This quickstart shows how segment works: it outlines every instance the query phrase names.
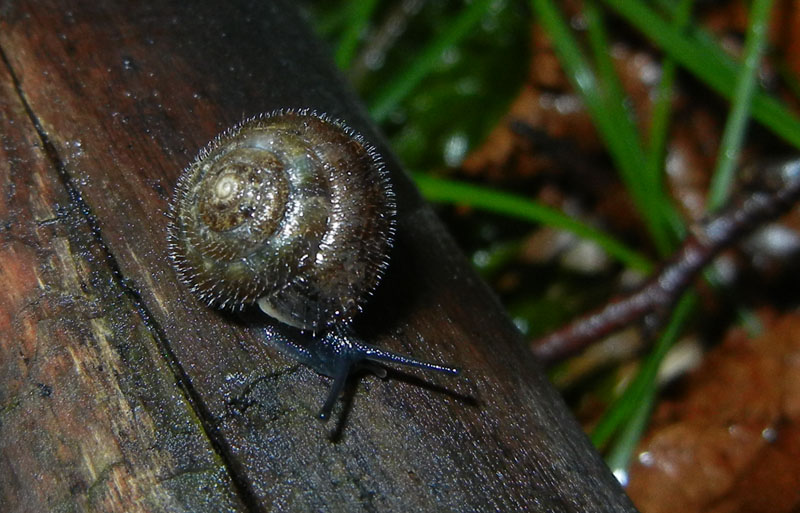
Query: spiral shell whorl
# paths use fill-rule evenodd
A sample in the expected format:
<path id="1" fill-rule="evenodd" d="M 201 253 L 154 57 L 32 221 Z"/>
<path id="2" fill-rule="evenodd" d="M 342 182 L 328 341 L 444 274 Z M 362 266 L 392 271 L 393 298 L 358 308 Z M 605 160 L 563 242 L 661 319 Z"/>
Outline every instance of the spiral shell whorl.
<path id="1" fill-rule="evenodd" d="M 263 309 L 281 321 L 301 329 L 322 330 L 338 321 L 349 322 L 363 307 L 388 265 L 388 255 L 394 236 L 395 204 L 387 173 L 378 154 L 362 137 L 341 123 L 311 111 L 279 111 L 247 120 L 217 137 L 181 175 L 170 211 L 169 244 L 171 257 L 180 278 L 204 302 L 224 309 L 240 309 L 257 301 Z"/>

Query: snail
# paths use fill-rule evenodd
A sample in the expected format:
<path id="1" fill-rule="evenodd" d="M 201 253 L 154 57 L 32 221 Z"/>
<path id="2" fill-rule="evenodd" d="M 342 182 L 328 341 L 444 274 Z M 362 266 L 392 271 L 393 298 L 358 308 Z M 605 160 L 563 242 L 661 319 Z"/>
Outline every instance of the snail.
<path id="1" fill-rule="evenodd" d="M 236 312 L 255 305 L 276 322 L 271 334 L 285 352 L 324 375 L 334 378 L 318 417 L 327 420 L 354 366 L 364 366 L 385 377 L 385 369 L 377 363 L 401 364 L 456 375 L 457 368 L 427 362 L 369 345 L 356 335 L 352 321 L 362 312 L 387 269 L 395 232 L 396 204 L 388 173 L 378 152 L 359 134 L 340 121 L 310 110 L 281 110 L 248 119 L 217 136 L 184 171 L 178 181 L 169 212 L 168 247 L 170 258 L 180 281 L 208 306 Z"/>

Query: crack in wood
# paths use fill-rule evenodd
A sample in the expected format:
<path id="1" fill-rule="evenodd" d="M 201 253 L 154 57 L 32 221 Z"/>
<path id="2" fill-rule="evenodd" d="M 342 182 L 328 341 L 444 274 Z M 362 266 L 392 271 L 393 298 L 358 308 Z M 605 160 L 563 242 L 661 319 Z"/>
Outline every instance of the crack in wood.
<path id="1" fill-rule="evenodd" d="M 191 380 L 169 345 L 164 331 L 153 318 L 138 292 L 127 284 L 128 279 L 124 277 L 116 260 L 105 241 L 98 222 L 87 203 L 83 199 L 56 147 L 34 111 L 25 94 L 20 81 L 4 49 L 0 45 L 0 59 L 8 70 L 15 90 L 21 103 L 41 142 L 43 153 L 59 177 L 70 199 L 70 208 L 80 213 L 95 242 L 105 257 L 106 264 L 116 284 L 132 302 L 142 321 L 160 348 L 163 356 L 172 372 L 185 400 L 199 420 L 203 433 L 225 468 L 238 495 L 247 509 L 254 513 L 262 511 L 258 504 L 256 494 L 246 476 L 237 471 L 237 465 L 231 448 L 223 436 L 219 435 L 217 426 L 219 421 L 215 420 L 209 409 L 191 384 Z M 47 221 L 59 224 L 61 215 Z"/>

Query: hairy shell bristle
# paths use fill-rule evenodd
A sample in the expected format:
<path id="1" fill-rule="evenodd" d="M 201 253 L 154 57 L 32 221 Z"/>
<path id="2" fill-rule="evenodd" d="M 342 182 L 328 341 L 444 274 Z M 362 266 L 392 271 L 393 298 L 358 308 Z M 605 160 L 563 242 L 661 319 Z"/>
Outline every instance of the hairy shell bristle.
<path id="1" fill-rule="evenodd" d="M 261 299 L 268 302 L 271 310 L 280 320 L 303 329 L 320 330 L 335 322 L 347 323 L 362 310 L 387 269 L 395 232 L 395 198 L 381 156 L 363 137 L 339 121 L 309 109 L 296 110 L 286 109 L 252 117 L 224 131 L 202 149 L 178 180 L 169 212 L 168 246 L 170 257 L 181 281 L 205 304 L 236 311 Z"/>

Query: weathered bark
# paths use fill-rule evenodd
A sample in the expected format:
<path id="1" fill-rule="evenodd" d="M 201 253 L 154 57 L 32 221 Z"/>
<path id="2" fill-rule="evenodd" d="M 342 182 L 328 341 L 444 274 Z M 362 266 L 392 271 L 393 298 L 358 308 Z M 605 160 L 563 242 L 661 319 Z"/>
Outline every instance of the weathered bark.
<path id="1" fill-rule="evenodd" d="M 441 510 L 633 511 L 630 504 L 536 364 L 490 292 L 480 282 L 396 163 L 301 21 L 284 6 L 262 1 L 204 2 L 42 1 L 0 3 L 0 181 L 0 268 L 4 281 L 0 308 L 0 511 L 254 511 L 283 510 L 380 511 Z M 460 378 L 396 371 L 386 381 L 364 376 L 329 426 L 314 420 L 329 380 L 281 356 L 266 342 L 260 325 L 204 308 L 179 285 L 166 257 L 164 211 L 179 172 L 208 140 L 243 117 L 283 107 L 312 107 L 347 121 L 387 154 L 399 201 L 399 232 L 390 272 L 358 328 L 372 343 L 429 360 L 455 363 L 465 370 Z"/>

